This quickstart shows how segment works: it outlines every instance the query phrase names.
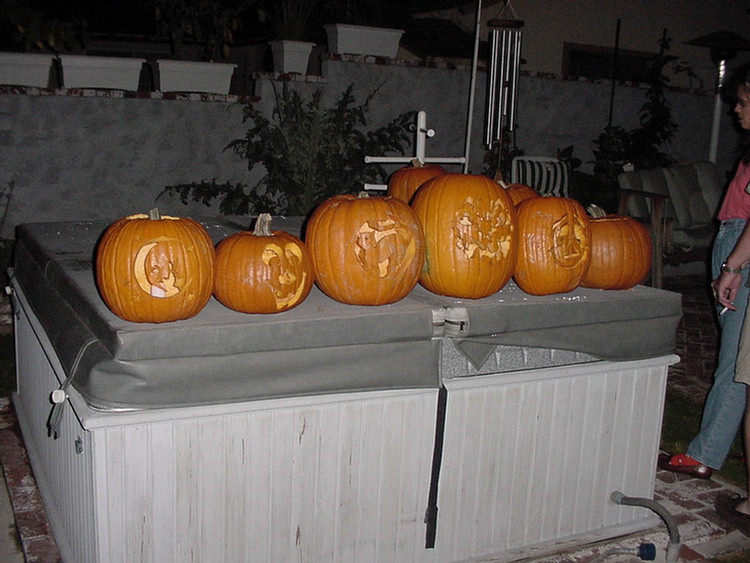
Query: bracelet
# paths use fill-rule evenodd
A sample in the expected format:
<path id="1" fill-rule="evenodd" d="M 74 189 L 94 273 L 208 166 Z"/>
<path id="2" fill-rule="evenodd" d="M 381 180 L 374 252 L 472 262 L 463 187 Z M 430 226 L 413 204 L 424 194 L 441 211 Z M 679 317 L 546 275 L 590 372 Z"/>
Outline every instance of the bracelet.
<path id="1" fill-rule="evenodd" d="M 729 266 L 728 266 L 726 262 L 723 262 L 720 267 L 720 271 L 735 274 L 741 274 L 742 270 L 742 268 L 733 268 Z"/>

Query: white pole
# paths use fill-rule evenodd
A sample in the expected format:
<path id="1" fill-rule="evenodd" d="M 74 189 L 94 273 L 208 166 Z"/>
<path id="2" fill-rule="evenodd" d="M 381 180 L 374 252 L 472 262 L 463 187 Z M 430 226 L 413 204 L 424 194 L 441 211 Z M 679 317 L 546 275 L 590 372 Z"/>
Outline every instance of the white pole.
<path id="1" fill-rule="evenodd" d="M 710 143 L 709 154 L 709 160 L 716 164 L 718 151 L 718 143 L 720 128 L 721 115 L 722 111 L 721 90 L 724 80 L 726 69 L 726 60 L 723 59 L 718 61 L 718 75 L 716 85 L 716 90 Z"/>
<path id="2" fill-rule="evenodd" d="M 469 103 L 466 129 L 464 157 L 463 173 L 468 173 L 470 145 L 471 139 L 474 99 L 477 71 L 479 44 L 480 24 L 482 0 L 478 0 L 477 5 L 475 34 L 474 49 L 473 55 L 469 97 Z"/>

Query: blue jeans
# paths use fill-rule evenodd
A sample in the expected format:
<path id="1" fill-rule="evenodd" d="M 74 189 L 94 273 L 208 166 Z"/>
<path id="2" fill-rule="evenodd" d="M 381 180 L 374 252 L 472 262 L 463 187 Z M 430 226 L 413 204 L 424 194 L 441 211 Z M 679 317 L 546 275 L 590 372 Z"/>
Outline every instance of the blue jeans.
<path id="1" fill-rule="evenodd" d="M 729 311 L 718 318 L 721 329 L 717 366 L 715 371 L 713 384 L 707 396 L 699 432 L 689 444 L 687 454 L 703 464 L 715 469 L 720 469 L 726 459 L 742 420 L 746 401 L 746 385 L 734 382 L 735 368 L 740 336 L 748 303 L 749 290 L 746 285 L 748 277 L 748 269 L 743 271 L 743 283 L 738 291 L 735 301 L 736 311 Z M 733 249 L 745 225 L 745 221 L 737 219 L 722 222 L 712 250 L 712 279 L 718 278 L 720 266 Z"/>

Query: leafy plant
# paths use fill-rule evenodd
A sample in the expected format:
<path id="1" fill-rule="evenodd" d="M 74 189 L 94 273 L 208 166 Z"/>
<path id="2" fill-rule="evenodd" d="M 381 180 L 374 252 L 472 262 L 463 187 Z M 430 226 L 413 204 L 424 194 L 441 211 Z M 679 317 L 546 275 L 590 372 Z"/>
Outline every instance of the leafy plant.
<path id="1" fill-rule="evenodd" d="M 182 57 L 182 46 L 187 39 L 203 44 L 202 58 L 207 61 L 227 56 L 228 51 L 234 40 L 234 34 L 240 26 L 240 17 L 247 8 L 249 0 L 236 1 L 226 0 L 152 0 L 157 28 L 157 34 L 169 40 L 173 57 L 178 58 Z"/>
<path id="2" fill-rule="evenodd" d="M 311 22 L 319 14 L 322 4 L 319 0 L 261 0 L 256 8 L 256 15 L 259 21 L 270 28 L 270 34 L 274 39 L 309 41 L 313 32 Z"/>
<path id="3" fill-rule="evenodd" d="M 662 151 L 661 147 L 673 139 L 677 131 L 678 127 L 672 116 L 671 109 L 665 96 L 665 92 L 669 79 L 664 72 L 665 67 L 678 59 L 667 54 L 671 40 L 664 34 L 659 42 L 660 52 L 653 60 L 649 70 L 649 79 L 646 94 L 646 101 L 640 110 L 640 125 L 629 132 L 620 126 L 608 126 L 594 142 L 596 146 L 594 150 L 594 173 L 605 185 L 614 186 L 618 174 L 622 172 L 624 164 L 631 164 L 637 169 L 645 169 L 668 165 L 673 162 L 672 157 Z"/>
<path id="4" fill-rule="evenodd" d="M 26 0 L 0 0 L 0 28 L 3 38 L 0 42 L 4 48 L 18 49 L 27 52 L 37 50 L 46 50 L 56 52 L 74 50 L 83 46 L 86 39 L 86 21 L 65 21 L 47 12 L 42 3 Z"/>
<path id="5" fill-rule="evenodd" d="M 261 165 L 266 172 L 254 186 L 238 182 L 218 182 L 214 180 L 167 186 L 162 193 L 179 196 L 182 202 L 194 201 L 209 205 L 218 200 L 220 212 L 233 215 L 267 212 L 275 214 L 303 215 L 331 195 L 360 192 L 365 184 L 385 181 L 386 174 L 381 165 L 364 163 L 364 156 L 382 156 L 389 152 L 403 153 L 411 138 L 409 129 L 414 117 L 413 111 L 401 114 L 385 126 L 366 132 L 368 106 L 380 88 L 376 89 L 360 104 L 356 104 L 351 84 L 332 107 L 324 108 L 320 89 L 307 100 L 285 82 L 281 92 L 274 86 L 275 104 L 271 119 L 266 118 L 253 103 L 245 105 L 243 121 L 251 123 L 244 138 L 231 141 L 226 148 L 246 160 L 250 171 Z"/>

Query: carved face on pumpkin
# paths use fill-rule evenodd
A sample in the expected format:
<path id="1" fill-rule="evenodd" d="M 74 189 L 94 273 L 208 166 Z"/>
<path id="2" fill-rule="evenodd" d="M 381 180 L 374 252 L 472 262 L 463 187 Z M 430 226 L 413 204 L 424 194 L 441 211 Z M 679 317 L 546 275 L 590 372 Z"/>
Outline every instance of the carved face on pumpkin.
<path id="1" fill-rule="evenodd" d="M 305 289 L 305 283 L 307 279 L 307 275 L 303 261 L 303 251 L 298 245 L 292 242 L 287 242 L 283 247 L 277 244 L 269 243 L 262 252 L 262 260 L 270 272 L 265 278 L 267 283 L 273 294 L 278 309 L 288 308 L 299 301 Z"/>
<path id="2" fill-rule="evenodd" d="M 482 209 L 473 198 L 468 197 L 464 203 L 459 206 L 454 223 L 454 238 L 458 249 L 467 260 L 472 258 L 478 253 L 479 257 L 486 257 L 492 259 L 504 259 L 510 251 L 513 228 L 512 222 L 501 201 L 493 199 L 488 209 Z"/>
<path id="3" fill-rule="evenodd" d="M 357 231 L 354 251 L 358 262 L 366 273 L 374 277 L 385 278 L 398 275 L 411 265 L 416 252 L 416 244 L 412 231 L 395 217 L 391 216 L 386 219 L 377 221 L 374 225 L 369 221 L 362 224 Z"/>

